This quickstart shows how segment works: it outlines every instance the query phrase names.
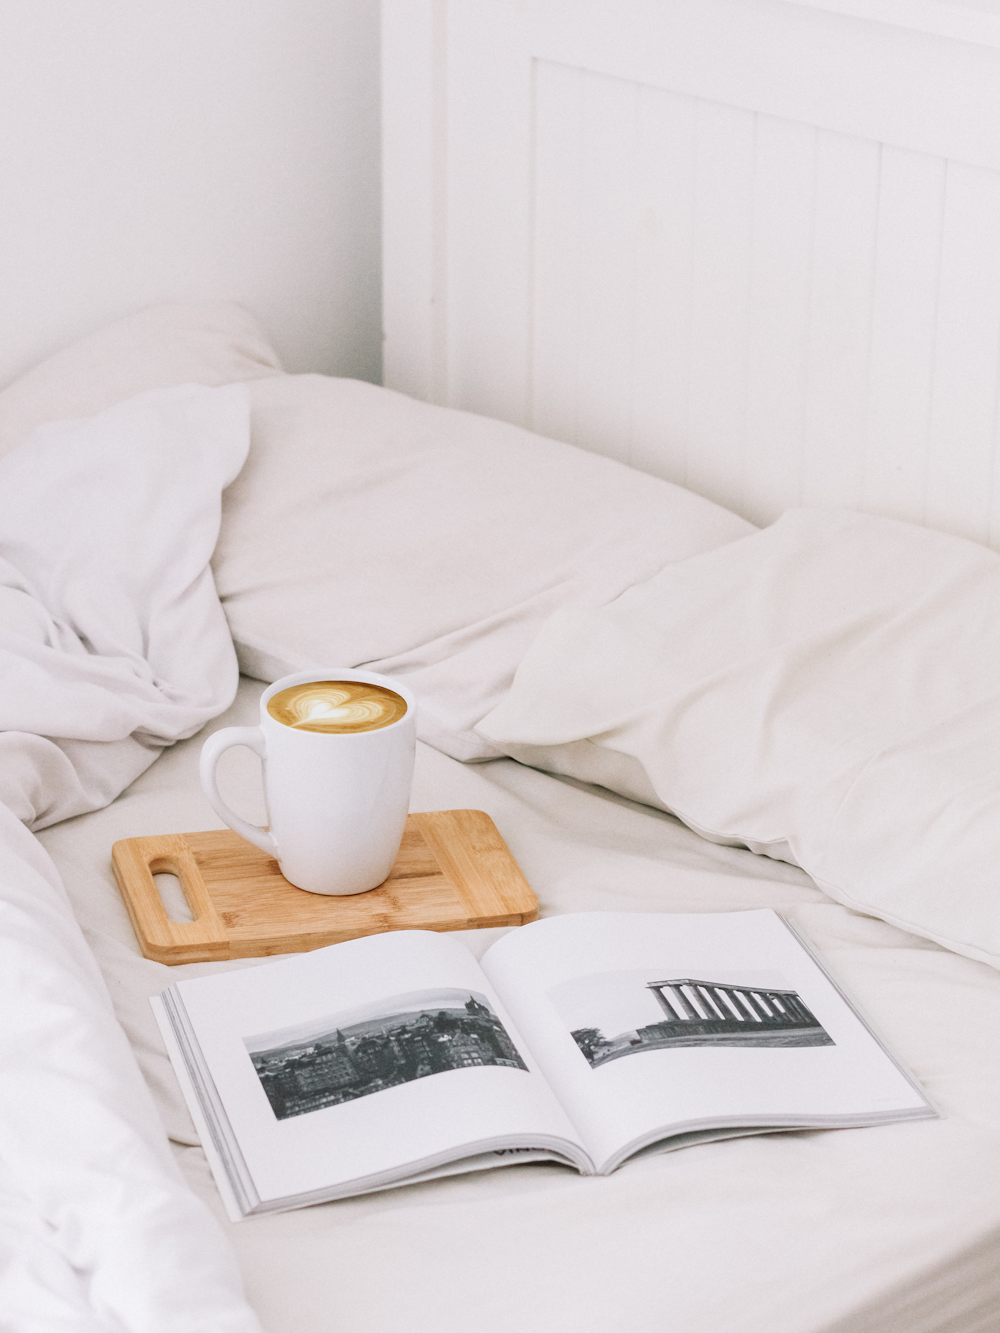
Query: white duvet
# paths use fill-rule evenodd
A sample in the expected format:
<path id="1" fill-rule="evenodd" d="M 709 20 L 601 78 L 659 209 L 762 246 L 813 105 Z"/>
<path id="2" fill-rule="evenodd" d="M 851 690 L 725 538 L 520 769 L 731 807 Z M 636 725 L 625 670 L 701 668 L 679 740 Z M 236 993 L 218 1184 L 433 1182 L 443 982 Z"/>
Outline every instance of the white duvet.
<path id="1" fill-rule="evenodd" d="M 250 436 L 246 388 L 181 387 L 140 396 L 86 421 L 48 425 L 0 462 L 0 1012 L 0 1321 L 4 1329 L 249 1331 L 260 1327 L 243 1298 L 238 1271 L 215 1221 L 178 1177 L 159 1118 L 50 858 L 29 831 L 105 806 L 168 745 L 193 733 L 232 702 L 238 680 L 235 656 L 208 566 L 219 528 L 221 492 L 243 465 Z"/>
<path id="2" fill-rule="evenodd" d="M 1000 981 L 995 970 L 829 902 L 798 869 L 704 842 L 661 815 L 503 761 L 469 767 L 420 746 L 414 808 L 478 806 L 491 812 L 539 894 L 543 913 L 572 910 L 726 910 L 765 905 L 785 910 L 822 950 L 944 1113 L 940 1121 L 831 1134 L 761 1136 L 634 1162 L 606 1180 L 582 1179 L 553 1165 L 507 1170 L 357 1199 L 229 1228 L 254 1306 L 268 1330 L 437 1333 L 506 1333 L 510 1328 L 620 1333 L 646 1327 L 686 1333 L 984 1333 L 996 1325 L 1000 1231 Z M 198 826 L 208 815 L 195 779 L 197 741 L 180 745 L 142 777 L 164 746 L 193 734 L 230 705 L 237 683 L 235 656 L 207 565 L 218 534 L 220 493 L 243 464 L 248 432 L 245 390 L 181 388 L 137 398 L 86 422 L 49 426 L 0 463 L 0 1074 L 0 1328 L 241 1333 L 259 1329 L 222 1230 L 208 1211 L 218 1203 L 145 1002 L 177 976 L 140 956 L 106 864 L 114 837 Z M 247 683 L 225 722 L 251 721 L 258 687 Z M 172 1164 L 162 1118 L 200 1203 Z M 47 849 L 65 866 L 75 917 Z M 113 993 L 109 993 L 76 919 L 83 921 Z M 246 769 L 240 799 L 245 810 L 258 775 Z"/>
<path id="3" fill-rule="evenodd" d="M 271 964 L 263 958 L 167 967 L 141 957 L 108 863 L 108 847 L 119 837 L 217 826 L 197 780 L 200 735 L 173 748 L 108 808 L 43 831 L 40 838 L 60 869 L 189 1182 L 220 1219 L 237 1253 L 250 1301 L 269 1333 L 634 1333 L 995 1333 L 1000 1315 L 1000 973 L 833 902 L 792 866 L 705 841 L 667 815 L 502 759 L 468 766 L 418 744 L 413 809 L 478 808 L 490 813 L 536 892 L 543 916 L 576 911 L 699 912 L 771 907 L 785 913 L 811 942 L 942 1113 L 939 1120 L 861 1130 L 763 1136 L 699 1146 L 626 1164 L 609 1178 L 586 1178 L 552 1163 L 478 1173 L 234 1224 L 228 1223 L 146 999 L 182 979 Z M 234 807 L 256 821 L 264 820 L 257 759 L 246 749 L 234 751 L 226 785 Z M 234 704 L 205 730 L 253 723 L 262 684 L 244 679 Z M 499 933 L 485 930 L 460 936 L 478 953 Z"/>

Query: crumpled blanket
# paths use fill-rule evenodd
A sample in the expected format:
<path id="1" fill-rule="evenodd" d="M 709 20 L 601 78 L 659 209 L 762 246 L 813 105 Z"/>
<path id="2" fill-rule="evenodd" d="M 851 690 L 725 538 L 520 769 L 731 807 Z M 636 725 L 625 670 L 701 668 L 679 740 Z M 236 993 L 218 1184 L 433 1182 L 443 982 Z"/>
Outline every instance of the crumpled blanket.
<path id="1" fill-rule="evenodd" d="M 89 420 L 46 425 L 0 462 L 0 1012 L 0 1325 L 6 1329 L 250 1332 L 260 1326 L 244 1300 L 236 1264 L 215 1221 L 181 1181 L 153 1104 L 52 862 L 29 831 L 106 805 L 172 742 L 191 735 L 231 703 L 239 679 L 236 658 L 208 564 L 218 535 L 221 493 L 241 469 L 249 444 L 249 404 L 245 386 L 211 389 L 191 385 L 140 395 Z"/>

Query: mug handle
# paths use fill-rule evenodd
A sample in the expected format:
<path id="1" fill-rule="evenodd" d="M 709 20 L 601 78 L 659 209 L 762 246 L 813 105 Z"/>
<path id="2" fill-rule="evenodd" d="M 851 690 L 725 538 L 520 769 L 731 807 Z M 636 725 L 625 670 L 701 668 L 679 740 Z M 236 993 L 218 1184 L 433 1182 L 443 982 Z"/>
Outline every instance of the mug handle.
<path id="1" fill-rule="evenodd" d="M 234 813 L 223 799 L 218 789 L 216 772 L 219 759 L 224 751 L 235 746 L 247 746 L 263 759 L 266 755 L 266 743 L 261 727 L 235 727 L 222 729 L 209 736 L 202 748 L 200 762 L 200 778 L 204 792 L 215 811 L 224 822 L 241 836 L 271 856 L 278 857 L 277 841 L 268 830 L 251 824 Z"/>

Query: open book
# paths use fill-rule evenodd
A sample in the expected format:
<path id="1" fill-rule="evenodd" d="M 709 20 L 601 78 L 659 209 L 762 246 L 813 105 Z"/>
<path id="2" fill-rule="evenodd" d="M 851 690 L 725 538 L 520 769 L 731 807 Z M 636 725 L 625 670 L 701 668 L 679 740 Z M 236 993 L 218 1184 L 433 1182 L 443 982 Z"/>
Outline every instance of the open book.
<path id="1" fill-rule="evenodd" d="M 373 935 L 258 967 L 179 983 L 151 1002 L 221 1192 L 232 1219 L 334 1199 L 446 1174 L 544 1158 L 605 1175 L 637 1153 L 772 1129 L 862 1126 L 932 1116 L 934 1111 L 779 915 L 762 910 L 726 914 L 658 915 L 599 913 L 556 917 L 513 930 L 477 960 L 457 939 L 427 931 Z"/>

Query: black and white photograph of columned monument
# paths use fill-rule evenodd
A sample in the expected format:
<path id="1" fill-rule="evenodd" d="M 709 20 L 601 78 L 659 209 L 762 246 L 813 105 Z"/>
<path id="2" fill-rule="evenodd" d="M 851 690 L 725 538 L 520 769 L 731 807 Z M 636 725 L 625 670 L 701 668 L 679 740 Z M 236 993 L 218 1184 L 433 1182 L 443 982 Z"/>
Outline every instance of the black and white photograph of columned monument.
<path id="1" fill-rule="evenodd" d="M 796 991 L 769 985 L 709 981 L 682 976 L 645 980 L 633 973 L 617 973 L 579 979 L 557 988 L 549 995 L 567 1023 L 578 1047 L 593 1069 L 623 1057 L 650 1051 L 684 1047 L 785 1047 L 830 1046 L 835 1043 Z M 588 981 L 595 984 L 594 1010 L 602 1009 L 605 1029 L 609 1018 L 617 1020 L 609 1032 L 596 1024 L 580 1024 L 582 989 Z M 641 1012 L 642 1017 L 658 1016 L 651 1022 L 634 1022 Z M 618 1027 L 623 1020 L 631 1020 L 635 1026 Z"/>
<path id="2" fill-rule="evenodd" d="M 366 1011 L 328 1017 L 293 1028 L 243 1039 L 276 1119 L 281 1120 L 334 1106 L 437 1073 L 487 1066 L 526 1070 L 526 1065 L 485 996 L 464 990 L 436 990 L 397 995 Z"/>

